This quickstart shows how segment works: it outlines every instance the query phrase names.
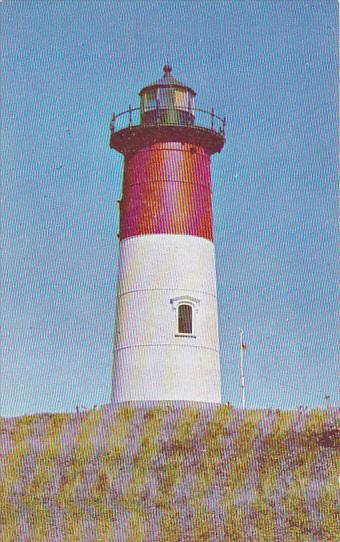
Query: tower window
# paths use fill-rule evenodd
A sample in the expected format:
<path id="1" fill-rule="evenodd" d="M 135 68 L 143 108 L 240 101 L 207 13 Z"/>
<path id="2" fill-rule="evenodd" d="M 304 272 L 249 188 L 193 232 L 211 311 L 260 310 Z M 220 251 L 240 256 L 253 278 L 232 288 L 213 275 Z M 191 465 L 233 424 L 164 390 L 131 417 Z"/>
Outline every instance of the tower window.
<path id="1" fill-rule="evenodd" d="M 183 334 L 192 334 L 193 332 L 192 319 L 193 321 L 193 310 L 191 305 L 184 304 L 180 304 L 178 308 L 178 333 Z"/>
<path id="2" fill-rule="evenodd" d="M 190 296 L 191 295 L 184 295 L 170 299 L 170 303 L 174 312 L 175 337 L 190 337 L 196 339 L 197 323 L 195 314 L 199 312 L 200 300 Z"/>

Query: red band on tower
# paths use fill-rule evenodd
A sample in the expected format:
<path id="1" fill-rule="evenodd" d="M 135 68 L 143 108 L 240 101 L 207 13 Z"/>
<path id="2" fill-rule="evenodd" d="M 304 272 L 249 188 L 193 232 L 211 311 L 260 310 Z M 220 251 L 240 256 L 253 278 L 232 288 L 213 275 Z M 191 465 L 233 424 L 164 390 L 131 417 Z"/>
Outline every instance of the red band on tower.
<path id="1" fill-rule="evenodd" d="M 133 155 L 127 156 L 125 160 L 123 196 L 120 206 L 120 240 L 137 235 L 154 234 L 177 234 L 197 236 L 213 240 L 211 189 L 210 158 L 203 148 L 185 143 L 173 143 L 159 143 L 142 149 Z"/>

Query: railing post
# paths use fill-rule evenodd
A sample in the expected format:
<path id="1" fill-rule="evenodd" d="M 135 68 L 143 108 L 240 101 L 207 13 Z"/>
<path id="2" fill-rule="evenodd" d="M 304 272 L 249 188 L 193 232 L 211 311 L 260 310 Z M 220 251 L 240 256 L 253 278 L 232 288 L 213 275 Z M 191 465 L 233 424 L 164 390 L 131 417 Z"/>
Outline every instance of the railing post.
<path id="1" fill-rule="evenodd" d="M 113 113 L 112 118 L 110 124 L 110 129 L 111 133 L 114 133 L 115 129 L 115 113 Z"/>
<path id="2" fill-rule="evenodd" d="M 214 130 L 214 110 L 212 107 L 211 112 L 211 130 Z"/>
<path id="3" fill-rule="evenodd" d="M 160 117 L 159 104 L 159 100 L 157 97 L 156 102 L 156 125 L 158 126 L 160 121 Z"/>
<path id="4" fill-rule="evenodd" d="M 132 107 L 130 103 L 129 108 L 129 128 L 131 127 L 132 123 Z"/>

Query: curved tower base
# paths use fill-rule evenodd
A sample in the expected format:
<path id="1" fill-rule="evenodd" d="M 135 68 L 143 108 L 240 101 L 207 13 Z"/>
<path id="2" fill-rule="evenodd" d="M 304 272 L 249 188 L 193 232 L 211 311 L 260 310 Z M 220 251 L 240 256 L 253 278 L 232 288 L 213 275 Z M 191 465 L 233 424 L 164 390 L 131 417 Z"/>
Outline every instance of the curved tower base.
<path id="1" fill-rule="evenodd" d="M 185 355 L 181 346 L 165 345 L 155 346 L 137 347 L 132 351 L 123 350 L 115 352 L 115 371 L 113 383 L 113 402 L 119 402 L 139 400 L 152 400 L 161 401 L 165 400 L 192 401 L 215 403 L 221 403 L 219 364 L 219 356 L 217 352 L 209 350 L 205 351 L 188 346 Z"/>

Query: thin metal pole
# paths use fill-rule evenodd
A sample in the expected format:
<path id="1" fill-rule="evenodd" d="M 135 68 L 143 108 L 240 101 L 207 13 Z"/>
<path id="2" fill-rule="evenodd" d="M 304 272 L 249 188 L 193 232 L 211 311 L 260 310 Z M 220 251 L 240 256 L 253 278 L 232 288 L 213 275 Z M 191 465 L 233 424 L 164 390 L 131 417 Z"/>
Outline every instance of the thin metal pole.
<path id="1" fill-rule="evenodd" d="M 115 113 L 113 113 L 110 125 L 111 132 L 113 133 L 115 130 Z"/>
<path id="2" fill-rule="evenodd" d="M 240 365 L 241 381 L 242 401 L 242 408 L 245 409 L 245 383 L 244 372 L 243 353 L 244 349 L 243 336 L 243 330 L 240 329 Z"/>
<path id="3" fill-rule="evenodd" d="M 160 102 L 157 96 L 156 101 L 156 123 L 157 127 L 159 125 L 160 117 L 160 113 L 159 109 L 160 105 Z M 158 90 L 157 93 L 158 95 Z"/>

